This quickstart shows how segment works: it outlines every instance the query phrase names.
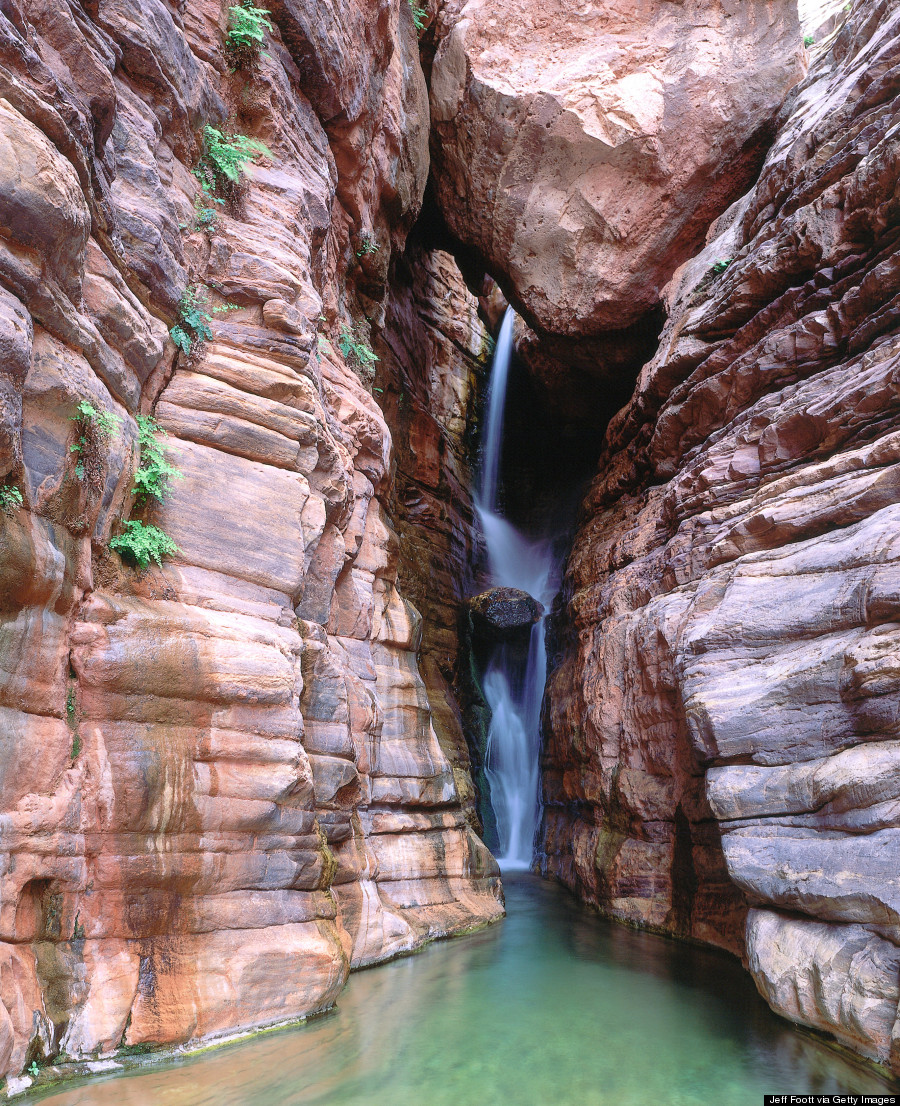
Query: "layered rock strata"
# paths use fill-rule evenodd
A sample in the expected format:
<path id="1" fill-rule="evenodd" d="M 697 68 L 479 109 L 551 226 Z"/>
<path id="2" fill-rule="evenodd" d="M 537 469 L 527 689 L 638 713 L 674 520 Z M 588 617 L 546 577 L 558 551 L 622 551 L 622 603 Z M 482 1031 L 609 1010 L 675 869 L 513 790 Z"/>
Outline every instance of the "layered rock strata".
<path id="1" fill-rule="evenodd" d="M 457 789 L 472 827 L 482 831 L 473 787 L 471 698 L 466 676 L 467 655 L 460 647 L 460 605 L 479 588 L 483 553 L 475 522 L 472 498 L 475 431 L 491 345 L 476 304 L 450 254 L 413 240 L 395 264 L 378 351 L 381 358 L 376 379 L 379 401 L 394 432 L 394 468 L 388 509 L 399 538 L 399 579 L 403 592 L 423 615 L 419 664 L 429 695 L 437 738 L 454 771 Z M 479 747 L 472 741 L 475 778 L 480 777 Z"/>
<path id="2" fill-rule="evenodd" d="M 898 98 L 900 15 L 896 3 L 855 4 L 843 27 L 817 46 L 814 66 L 791 100 L 757 186 L 712 226 L 705 249 L 675 275 L 666 292 L 668 319 L 658 353 L 642 372 L 633 399 L 611 423 L 567 570 L 565 598 L 571 629 L 549 693 L 543 866 L 615 917 L 720 944 L 745 955 L 761 991 L 775 1009 L 899 1070 L 898 971 L 900 935 L 896 880 L 900 615 L 900 420 L 900 162 Z"/>
<path id="3" fill-rule="evenodd" d="M 83 8 L 15 0 L 0 7 L 0 326 L 4 374 L 0 379 L 0 473 L 24 498 L 0 515 L 0 768 L 0 1072 L 15 1074 L 34 1058 L 107 1054 L 121 1045 L 171 1044 L 303 1015 L 333 1003 L 351 965 L 367 964 L 501 914 L 496 866 L 464 818 L 456 772 L 435 737 L 430 701 L 416 666 L 421 618 L 397 587 L 398 540 L 386 513 L 392 438 L 377 403 L 340 352 L 340 328 L 355 325 L 363 298 L 377 313 L 389 258 L 418 212 L 427 171 L 427 104 L 408 5 L 275 6 L 279 29 L 251 74 L 230 74 L 221 48 L 225 14 L 218 5 L 111 0 Z M 179 552 L 161 568 L 135 572 L 106 549 L 110 536 L 133 508 L 131 485 L 138 458 L 136 415 L 152 410 L 166 432 L 170 459 L 182 472 L 164 503 L 145 516 L 173 537 Z M 270 149 L 235 205 L 201 221 L 196 211 L 198 136 L 205 124 L 252 135 Z M 210 339 L 185 358 L 167 338 L 185 287 L 208 286 Z M 73 417 L 84 402 L 117 418 L 111 435 Z"/>

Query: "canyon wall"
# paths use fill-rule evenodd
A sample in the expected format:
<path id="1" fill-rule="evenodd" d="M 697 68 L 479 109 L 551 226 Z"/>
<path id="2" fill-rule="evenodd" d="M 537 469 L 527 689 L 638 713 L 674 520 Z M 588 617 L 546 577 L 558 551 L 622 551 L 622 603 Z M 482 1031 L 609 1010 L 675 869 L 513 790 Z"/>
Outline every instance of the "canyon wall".
<path id="1" fill-rule="evenodd" d="M 406 0 L 274 0 L 263 56 L 242 68 L 225 48 L 227 6 L 211 0 L 0 0 L 0 1071 L 14 1090 L 31 1060 L 95 1060 L 124 1049 L 173 1045 L 300 1017 L 331 1005 L 351 970 L 500 917 L 503 903 L 496 865 L 479 838 L 459 639 L 459 603 L 481 587 L 471 504 L 473 432 L 489 346 L 476 301 L 449 249 L 493 274 L 525 319 L 518 346 L 562 418 L 606 433 L 596 477 L 583 505 L 554 626 L 559 651 L 547 698 L 541 867 L 611 916 L 738 952 L 774 1008 L 898 1069 L 900 938 L 892 850 L 897 834 L 898 681 L 898 79 L 900 11 L 886 0 L 834 12 L 808 54 L 792 0 L 701 0 L 522 5 L 456 0 L 426 7 L 422 52 Z M 220 205 L 196 176 L 206 126 L 263 142 L 245 183 Z M 133 480 L 151 412 L 179 476 L 158 505 L 136 504 Z M 108 548 L 130 517 L 161 526 L 178 547 L 162 564 L 139 570 Z M 202 322 L 189 351 L 171 340 L 192 297 Z"/>
<path id="2" fill-rule="evenodd" d="M 593 484 L 584 502 L 556 616 L 557 654 L 545 704 L 544 803 L 539 865 L 613 918 L 729 949 L 743 958 L 772 1008 L 900 1071 L 900 936 L 896 879 L 900 615 L 898 420 L 900 366 L 898 94 L 900 11 L 895 3 L 834 5 L 806 30 L 816 40 L 803 60 L 795 4 L 591 5 L 574 13 L 552 3 L 524 14 L 469 0 L 440 40 L 432 81 L 436 191 L 450 227 L 481 254 L 527 322 L 517 344 L 549 400 L 578 423 L 610 419 L 623 375 L 644 359 L 632 398 L 610 421 Z M 666 321 L 652 357 L 641 357 L 661 303 Z"/>
<path id="3" fill-rule="evenodd" d="M 711 227 L 705 249 L 676 273 L 665 292 L 667 320 L 658 351 L 641 373 L 633 399 L 612 421 L 570 559 L 565 589 L 567 643 L 548 695 L 543 866 L 615 917 L 725 946 L 745 956 L 761 992 L 775 1009 L 899 1070 L 900 935 L 894 851 L 898 837 L 900 582 L 900 476 L 897 427 L 900 411 L 898 78 L 900 14 L 895 4 L 854 5 L 845 27 L 815 48 L 811 73 L 790 98 L 758 184 Z"/>
<path id="4" fill-rule="evenodd" d="M 0 301 L 2 340 L 0 462 L 6 497 L 0 520 L 0 779 L 0 1072 L 14 1078 L 31 1060 L 97 1058 L 122 1046 L 169 1045 L 304 1015 L 332 1004 L 350 970 L 501 916 L 497 867 L 471 827 L 472 787 L 459 733 L 439 742 L 417 661 L 422 618 L 397 585 L 402 550 L 391 519 L 392 440 L 369 378 L 344 336 L 364 345 L 385 321 L 389 264 L 419 212 L 428 171 L 428 100 L 407 3 L 273 4 L 274 29 L 258 64 L 237 72 L 223 48 L 227 10 L 217 3 L 105 0 L 82 7 L 47 0 L 5 0 L 0 6 Z M 124 563 L 107 545 L 132 511 L 140 416 L 154 412 L 171 461 L 182 471 L 164 502 L 139 515 L 169 533 L 179 551 L 145 572 Z M 452 258 L 425 253 L 420 265 L 437 273 L 433 298 L 412 306 L 429 314 L 436 371 L 460 381 L 448 390 L 464 419 L 471 364 L 485 338 Z M 194 174 L 206 125 L 251 136 L 268 147 L 229 204 L 214 203 Z M 168 336 L 189 285 L 205 304 L 206 340 L 180 353 Z M 112 432 L 76 415 L 82 402 L 114 417 Z"/>

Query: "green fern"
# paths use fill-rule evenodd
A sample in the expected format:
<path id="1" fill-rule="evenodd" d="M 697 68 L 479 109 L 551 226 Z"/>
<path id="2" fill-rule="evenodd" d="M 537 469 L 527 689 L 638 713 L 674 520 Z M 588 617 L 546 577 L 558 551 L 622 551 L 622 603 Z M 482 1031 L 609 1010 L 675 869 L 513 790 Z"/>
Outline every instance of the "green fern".
<path id="1" fill-rule="evenodd" d="M 85 474 L 85 463 L 88 453 L 99 444 L 100 440 L 113 437 L 118 431 L 122 422 L 121 415 L 95 408 L 88 400 L 81 400 L 76 407 L 76 414 L 70 417 L 70 421 L 75 422 L 78 435 L 74 444 L 70 445 L 69 451 L 76 455 L 75 475 L 81 481 Z"/>
<path id="2" fill-rule="evenodd" d="M 215 127 L 208 125 L 204 129 L 204 144 L 200 162 L 193 172 L 206 192 L 211 196 L 222 195 L 229 197 L 233 196 L 236 188 L 240 185 L 247 166 L 260 156 L 272 157 L 271 151 L 260 141 L 241 134 L 226 135 Z"/>
<path id="3" fill-rule="evenodd" d="M 21 491 L 16 485 L 4 485 L 0 487 L 0 510 L 5 514 L 10 515 L 14 513 L 16 509 L 23 506 L 23 496 Z"/>
<path id="4" fill-rule="evenodd" d="M 212 234 L 217 229 L 218 217 L 218 212 L 215 207 L 209 207 L 204 204 L 200 195 L 195 197 L 194 210 L 195 210 L 194 221 L 194 229 Z M 223 201 L 214 197 L 208 197 L 216 203 L 223 203 Z"/>
<path id="5" fill-rule="evenodd" d="M 226 35 L 226 47 L 237 68 L 252 68 L 262 55 L 262 47 L 265 41 L 266 32 L 273 32 L 275 28 L 269 17 L 271 13 L 265 8 L 254 6 L 251 0 L 245 0 L 240 4 L 229 8 L 229 20 Z"/>
<path id="6" fill-rule="evenodd" d="M 134 477 L 133 489 L 135 501 L 139 503 L 150 497 L 162 502 L 170 491 L 170 480 L 183 478 L 183 473 L 167 461 L 163 444 L 160 439 L 166 437 L 166 433 L 155 419 L 149 416 L 137 416 L 139 434 L 140 462 Z"/>
<path id="7" fill-rule="evenodd" d="M 341 329 L 338 345 L 343 356 L 360 367 L 370 366 L 379 361 L 377 356 L 366 343 L 359 338 L 346 324 Z"/>
<path id="8" fill-rule="evenodd" d="M 360 241 L 360 247 L 355 251 L 357 259 L 361 259 L 366 256 L 373 255 L 378 252 L 380 248 L 379 244 L 372 235 L 362 235 Z"/>
<path id="9" fill-rule="evenodd" d="M 421 34 L 427 24 L 428 14 L 427 9 L 421 7 L 413 0 L 408 0 L 412 14 L 414 24 L 417 34 Z"/>
<path id="10" fill-rule="evenodd" d="M 213 333 L 211 328 L 212 316 L 236 309 L 237 305 L 229 303 L 214 307 L 210 307 L 209 290 L 203 285 L 190 285 L 185 290 L 178 305 L 179 321 L 171 327 L 169 333 L 174 343 L 184 354 L 189 355 L 204 342 L 212 339 Z"/>
<path id="11" fill-rule="evenodd" d="M 131 520 L 124 523 L 124 533 L 109 540 L 109 547 L 120 554 L 124 559 L 134 562 L 142 569 L 148 568 L 151 560 L 161 566 L 162 556 L 172 556 L 179 551 L 174 541 L 161 529 L 153 525 L 149 525 L 137 520 Z"/>

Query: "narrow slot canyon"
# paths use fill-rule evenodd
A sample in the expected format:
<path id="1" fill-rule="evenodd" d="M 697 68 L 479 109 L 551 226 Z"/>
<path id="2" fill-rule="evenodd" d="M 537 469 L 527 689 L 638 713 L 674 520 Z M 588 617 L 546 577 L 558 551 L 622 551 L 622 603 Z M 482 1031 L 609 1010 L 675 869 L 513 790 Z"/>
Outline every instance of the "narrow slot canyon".
<path id="1" fill-rule="evenodd" d="M 591 0 L 584 4 L 460 0 L 0 0 L 0 1098 L 65 1106 L 421 1106 L 762 1106 L 763 1094 L 891 1097 L 900 1092 L 900 676 L 900 3 L 896 0 Z"/>

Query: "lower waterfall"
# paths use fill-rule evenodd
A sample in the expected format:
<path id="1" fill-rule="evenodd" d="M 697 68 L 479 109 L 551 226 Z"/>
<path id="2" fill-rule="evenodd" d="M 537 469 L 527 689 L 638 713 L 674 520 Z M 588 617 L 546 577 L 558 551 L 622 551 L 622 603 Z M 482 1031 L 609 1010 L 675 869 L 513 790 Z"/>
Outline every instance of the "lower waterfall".
<path id="1" fill-rule="evenodd" d="M 558 584 L 550 541 L 531 541 L 499 513 L 498 491 L 503 433 L 503 420 L 513 343 L 514 311 L 508 307 L 499 332 L 491 371 L 482 464 L 482 479 L 475 505 L 484 535 L 492 586 L 515 588 L 528 593 L 542 604 L 546 614 L 532 627 L 527 655 L 506 642 L 497 646 L 486 670 L 482 688 L 492 713 L 485 762 L 500 843 L 497 858 L 502 870 L 528 869 L 531 864 L 534 839 L 540 815 L 540 712 L 546 676 L 545 618 Z"/>

